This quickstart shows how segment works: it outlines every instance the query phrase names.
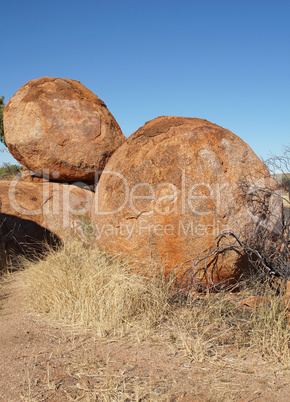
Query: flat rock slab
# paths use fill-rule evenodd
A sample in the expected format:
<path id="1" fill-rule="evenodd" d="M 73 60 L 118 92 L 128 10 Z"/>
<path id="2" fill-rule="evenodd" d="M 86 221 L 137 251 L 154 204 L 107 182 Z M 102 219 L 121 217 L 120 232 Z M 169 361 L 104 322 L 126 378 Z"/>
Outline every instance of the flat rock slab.
<path id="1" fill-rule="evenodd" d="M 3 244 L 7 251 L 13 251 L 17 254 L 23 250 L 30 249 L 41 250 L 44 243 L 54 245 L 65 238 L 69 234 L 78 232 L 80 236 L 85 236 L 89 235 L 89 220 L 90 211 L 93 201 L 94 193 L 87 189 L 82 188 L 76 185 L 49 182 L 35 183 L 29 183 L 16 180 L 11 181 L 0 181 L 0 199 L 1 203 L 0 222 L 2 226 L 2 238 Z"/>

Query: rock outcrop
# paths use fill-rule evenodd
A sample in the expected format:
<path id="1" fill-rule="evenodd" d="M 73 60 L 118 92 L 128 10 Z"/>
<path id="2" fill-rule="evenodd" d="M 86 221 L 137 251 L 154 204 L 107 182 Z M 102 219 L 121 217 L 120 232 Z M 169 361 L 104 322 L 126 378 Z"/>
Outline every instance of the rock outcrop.
<path id="1" fill-rule="evenodd" d="M 3 221 L 16 242 L 23 244 L 26 242 L 42 242 L 44 238 L 47 240 L 49 234 L 59 239 L 63 239 L 67 235 L 68 231 L 78 230 L 82 224 L 82 220 L 88 216 L 93 201 L 94 193 L 74 185 L 67 185 L 59 183 L 44 182 L 42 183 L 28 183 L 16 180 L 12 181 L 0 181 L 0 196 L 1 202 L 0 225 Z M 43 236 L 43 230 L 47 232 L 47 236 Z"/>
<path id="2" fill-rule="evenodd" d="M 247 144 L 234 134 L 221 127 L 202 119 L 169 116 L 157 118 L 147 123 L 129 137 L 127 141 L 116 151 L 107 164 L 98 184 L 92 213 L 96 239 L 101 248 L 112 253 L 126 253 L 144 262 L 149 256 L 166 267 L 167 272 L 174 268 L 179 278 L 192 264 L 192 260 L 212 245 L 215 239 L 220 233 L 233 231 L 245 240 L 257 221 L 256 217 L 247 202 L 247 192 L 252 195 L 256 185 L 260 187 L 262 179 L 269 176 L 268 170 Z M 208 257 L 207 262 L 207 269 L 203 269 L 205 261 L 193 269 L 192 280 L 205 286 L 227 283 L 239 277 L 246 267 L 246 258 L 241 254 L 231 251 L 216 258 Z M 267 218 L 260 217 L 259 222 L 264 219 L 267 225 Z"/>
<path id="3" fill-rule="evenodd" d="M 18 90 L 5 106 L 4 115 L 4 126 L 5 140 L 9 150 L 14 157 L 27 168 L 36 172 L 38 176 L 60 181 L 83 181 L 94 182 L 95 172 L 102 171 L 109 158 L 113 153 L 125 140 L 120 128 L 116 121 L 102 100 L 78 81 L 66 79 L 44 77 L 30 81 Z"/>

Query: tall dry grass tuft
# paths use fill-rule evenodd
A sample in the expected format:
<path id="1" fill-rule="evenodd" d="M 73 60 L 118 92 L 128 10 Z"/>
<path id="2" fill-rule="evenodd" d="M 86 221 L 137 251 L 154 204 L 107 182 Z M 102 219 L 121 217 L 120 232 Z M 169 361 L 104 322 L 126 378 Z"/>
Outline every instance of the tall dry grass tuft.
<path id="1" fill-rule="evenodd" d="M 283 307 L 283 301 L 282 296 L 275 295 L 272 289 L 266 288 L 264 295 L 266 297 L 264 303 L 261 303 L 252 313 L 251 318 L 252 336 L 251 341 L 258 349 L 263 356 L 269 358 L 274 361 L 283 363 L 288 366 L 290 365 L 290 334 L 287 313 Z"/>
<path id="2" fill-rule="evenodd" d="M 179 307 L 174 313 L 171 323 L 172 334 L 176 335 L 176 340 L 184 349 L 186 353 L 193 361 L 201 363 L 209 359 L 213 360 L 220 359 L 223 355 L 223 351 L 230 346 L 236 345 L 243 346 L 245 342 L 243 328 L 241 328 L 241 321 L 243 314 L 234 303 L 227 299 L 226 294 L 208 294 L 197 298 L 189 296 L 184 305 Z"/>
<path id="3" fill-rule="evenodd" d="M 246 289 L 238 294 L 232 295 L 228 293 L 210 294 L 197 298 L 189 296 L 185 303 L 173 312 L 170 326 L 173 339 L 184 349 L 186 353 L 193 361 L 202 362 L 209 360 L 221 360 L 228 351 L 236 351 L 258 350 L 262 357 L 275 363 L 279 362 L 288 367 L 290 366 L 290 337 L 289 326 L 283 304 L 282 296 L 277 296 L 273 290 L 266 284 L 262 290 L 259 284 L 253 284 L 252 289 Z M 241 301 L 253 293 L 260 294 L 262 302 L 251 308 L 245 307 Z"/>
<path id="4" fill-rule="evenodd" d="M 80 239 L 69 239 L 60 249 L 51 251 L 44 260 L 32 261 L 26 261 L 24 275 L 26 279 L 28 298 L 33 309 L 51 319 L 82 328 L 91 328 L 99 337 L 111 333 L 120 333 L 137 322 L 142 328 L 156 325 L 168 308 L 168 299 L 169 285 L 161 275 L 157 275 L 153 266 L 150 280 L 144 276 L 136 275 L 132 269 L 132 262 L 127 263 L 118 258 L 109 257 L 102 252 L 98 248 L 85 246 Z"/>

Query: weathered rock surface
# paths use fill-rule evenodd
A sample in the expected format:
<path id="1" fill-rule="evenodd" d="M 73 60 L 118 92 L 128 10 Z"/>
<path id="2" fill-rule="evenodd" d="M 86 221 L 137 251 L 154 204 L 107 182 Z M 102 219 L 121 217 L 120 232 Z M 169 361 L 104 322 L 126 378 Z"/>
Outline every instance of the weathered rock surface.
<path id="1" fill-rule="evenodd" d="M 44 77 L 30 81 L 18 90 L 6 105 L 4 112 L 4 126 L 5 140 L 9 150 L 14 157 L 27 168 L 36 172 L 40 176 L 61 181 L 70 181 L 83 180 L 92 182 L 96 171 L 101 171 L 112 154 L 125 140 L 120 128 L 116 121 L 102 100 L 79 82 L 74 80 Z"/>
<path id="2" fill-rule="evenodd" d="M 16 181 L 0 181 L 0 196 L 1 202 L 0 225 L 5 224 L 6 232 L 10 233 L 9 238 L 14 239 L 14 242 L 25 247 L 29 244 L 34 244 L 39 246 L 43 241 L 54 242 L 64 238 L 68 232 L 76 230 L 82 225 L 82 216 L 87 216 L 91 208 L 93 200 L 94 193 L 76 186 L 57 183 L 46 182 L 40 183 L 28 183 L 15 180 Z"/>
<path id="3" fill-rule="evenodd" d="M 25 167 L 23 167 L 21 172 L 19 175 L 21 179 L 22 182 L 35 183 L 41 183 L 48 180 L 43 178 L 39 173 L 28 169 Z"/>
<path id="4" fill-rule="evenodd" d="M 143 261 L 150 257 L 165 264 L 167 272 L 174 268 L 179 278 L 192 263 L 183 264 L 211 246 L 216 237 L 222 232 L 233 231 L 245 239 L 256 220 L 246 202 L 245 185 L 241 186 L 241 179 L 250 179 L 252 186 L 250 192 L 254 192 L 256 180 L 268 175 L 268 170 L 247 144 L 234 134 L 221 127 L 201 119 L 168 116 L 157 118 L 147 123 L 133 134 L 114 154 L 109 161 L 101 177 L 97 188 L 94 209 L 92 213 L 96 239 L 101 248 L 112 253 L 125 252 Z M 214 260 L 208 257 L 209 267 L 207 271 L 203 269 L 205 261 L 193 270 L 194 280 L 208 286 L 239 277 L 245 268 L 246 262 L 244 256 L 232 251 Z M 267 218 L 259 217 L 260 221 Z"/>

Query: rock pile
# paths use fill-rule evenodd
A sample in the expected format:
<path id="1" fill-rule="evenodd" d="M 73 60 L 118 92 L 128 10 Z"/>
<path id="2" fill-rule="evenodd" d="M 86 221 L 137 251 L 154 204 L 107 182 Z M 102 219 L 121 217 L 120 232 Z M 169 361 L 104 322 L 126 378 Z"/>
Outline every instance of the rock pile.
<path id="1" fill-rule="evenodd" d="M 82 224 L 83 216 L 87 221 L 94 194 L 88 184 L 94 183 L 95 174 L 100 174 L 111 155 L 126 140 L 118 124 L 101 99 L 76 80 L 45 77 L 30 81 L 18 90 L 6 105 L 4 112 L 4 124 L 5 140 L 11 154 L 24 166 L 21 177 L 11 182 L 0 181 L 0 194 L 2 205 L 0 219 L 0 225 L 6 228 L 6 247 L 18 250 L 26 247 L 46 242 L 57 242 L 64 237 L 68 229 L 76 230 Z M 7 237 L 14 239 L 13 247 Z"/>
<path id="2" fill-rule="evenodd" d="M 89 217 L 90 234 L 94 231 L 95 241 L 101 248 L 110 253 L 126 253 L 143 264 L 148 259 L 154 259 L 169 272 L 174 269 L 179 279 L 186 272 L 191 272 L 191 280 L 204 287 L 227 284 L 238 279 L 247 266 L 245 255 L 232 250 L 217 256 L 209 255 L 206 259 L 206 270 L 202 264 L 192 264 L 204 255 L 203 251 L 210 248 L 221 233 L 234 232 L 243 240 L 247 240 L 256 224 L 254 193 L 261 188 L 261 181 L 270 179 L 268 170 L 247 144 L 234 134 L 221 127 L 201 119 L 170 116 L 159 117 L 147 123 L 129 137 L 126 141 L 117 123 L 103 102 L 94 94 L 77 81 L 65 79 L 44 77 L 27 83 L 10 99 L 4 110 L 4 130 L 6 142 L 11 153 L 25 168 L 21 181 L 0 182 L 0 196 L 2 200 L 1 220 L 21 243 L 34 236 L 42 241 L 44 234 L 52 233 L 60 240 L 66 228 L 77 229 L 81 215 Z M 95 195 L 88 187 L 100 176 Z M 269 225 L 269 216 L 259 216 L 259 224 Z M 272 226 L 281 218 L 279 213 L 270 217 Z M 266 202 L 279 210 L 279 206 L 268 197 Z M 35 236 L 39 227 L 46 232 Z M 37 228 L 31 229 L 31 221 Z"/>

